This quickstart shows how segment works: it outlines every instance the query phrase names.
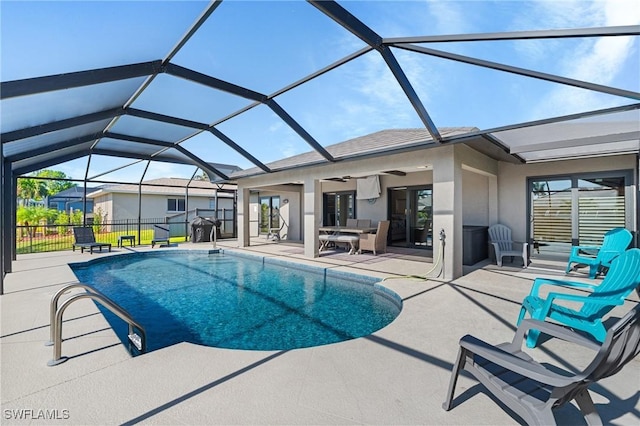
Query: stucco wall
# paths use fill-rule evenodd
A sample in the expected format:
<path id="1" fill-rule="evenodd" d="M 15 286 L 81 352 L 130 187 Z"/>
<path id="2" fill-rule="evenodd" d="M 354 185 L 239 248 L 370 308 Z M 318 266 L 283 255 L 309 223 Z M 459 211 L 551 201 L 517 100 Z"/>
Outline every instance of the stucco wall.
<path id="1" fill-rule="evenodd" d="M 462 173 L 463 189 L 462 193 L 463 201 L 463 225 L 489 226 L 489 202 L 490 198 L 489 189 L 489 178 L 484 175 L 465 170 Z"/>
<path id="2" fill-rule="evenodd" d="M 106 220 L 138 219 L 138 195 L 131 193 L 109 193 L 95 198 L 95 210 L 101 208 Z M 143 194 L 141 206 L 141 216 L 143 219 L 156 218 L 161 218 L 177 213 L 167 211 L 167 198 L 178 198 L 175 196 L 148 194 Z M 189 199 L 188 211 L 196 208 L 205 209 L 209 209 L 209 201 L 211 197 L 200 197 L 191 195 Z M 233 200 L 229 198 L 218 197 L 218 204 L 219 208 L 233 209 Z"/>

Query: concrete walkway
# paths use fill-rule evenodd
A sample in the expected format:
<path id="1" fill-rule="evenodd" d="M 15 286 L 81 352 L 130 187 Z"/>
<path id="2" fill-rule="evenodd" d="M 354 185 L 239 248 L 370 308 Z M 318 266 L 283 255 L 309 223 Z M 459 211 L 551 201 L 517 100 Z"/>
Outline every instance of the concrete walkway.
<path id="1" fill-rule="evenodd" d="M 47 367 L 53 349 L 43 345 L 49 338 L 49 304 L 52 294 L 63 285 L 77 281 L 66 263 L 108 255 L 62 252 L 20 256 L 5 281 L 5 295 L 1 296 L 1 386 L 2 424 L 314 424 L 452 424 L 517 424 L 520 420 L 506 413 L 469 377 L 460 378 L 452 411 L 441 410 L 461 335 L 469 333 L 494 344 L 512 339 L 521 300 L 528 293 L 534 276 L 563 276 L 562 265 L 536 262 L 526 269 L 508 266 L 499 268 L 486 262 L 456 281 L 392 279 L 382 283 L 403 298 L 403 311 L 393 323 L 368 337 L 319 347 L 275 352 L 218 349 L 184 343 L 131 358 L 93 302 L 85 299 L 71 306 L 65 314 L 63 354 L 71 358 L 59 366 Z M 261 256 L 277 256 L 309 264 L 384 278 L 426 273 L 433 265 L 424 257 L 398 254 L 356 255 L 328 252 L 315 260 L 304 259 L 301 246 L 293 244 L 263 244 L 245 250 Z M 640 424 L 640 357 L 619 374 L 592 387 L 592 397 L 605 424 Z M 567 344 L 551 340 L 531 352 L 536 357 L 566 367 L 583 368 L 594 355 L 588 350 L 575 351 Z M 585 424 L 575 406 L 566 406 L 555 413 L 559 424 Z M 617 317 L 628 311 L 638 298 L 613 311 Z M 211 244 L 180 244 L 180 248 L 209 249 Z M 150 248 L 114 248 L 114 254 Z M 226 241 L 219 245 L 232 252 L 235 241 Z"/>

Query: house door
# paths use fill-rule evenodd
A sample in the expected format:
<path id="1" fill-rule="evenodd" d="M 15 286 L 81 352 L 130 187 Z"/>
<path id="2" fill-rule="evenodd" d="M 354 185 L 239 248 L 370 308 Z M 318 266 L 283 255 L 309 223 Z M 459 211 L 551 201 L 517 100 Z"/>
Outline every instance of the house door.
<path id="1" fill-rule="evenodd" d="M 391 245 L 416 248 L 423 248 L 432 249 L 433 245 L 432 232 L 432 189 L 430 185 L 423 187 L 407 187 L 393 188 L 389 189 L 389 206 L 390 232 L 389 241 Z"/>
<path id="2" fill-rule="evenodd" d="M 626 222 L 625 199 L 625 186 L 631 184 L 632 174 L 627 172 L 616 172 L 609 174 L 587 174 L 558 178 L 551 177 L 529 179 L 530 238 L 533 244 L 531 252 L 532 257 L 541 255 L 566 259 L 574 245 L 601 245 L 605 232 L 616 227 L 625 227 Z"/>
<path id="3" fill-rule="evenodd" d="M 325 193 L 323 195 L 323 226 L 345 226 L 347 219 L 355 218 L 355 194 L 352 190 L 347 192 Z"/>
<path id="4" fill-rule="evenodd" d="M 280 196 L 262 196 L 259 198 L 260 202 L 260 217 L 259 234 L 269 234 L 271 228 L 280 228 L 280 220 L 281 220 L 279 211 L 280 205 Z"/>

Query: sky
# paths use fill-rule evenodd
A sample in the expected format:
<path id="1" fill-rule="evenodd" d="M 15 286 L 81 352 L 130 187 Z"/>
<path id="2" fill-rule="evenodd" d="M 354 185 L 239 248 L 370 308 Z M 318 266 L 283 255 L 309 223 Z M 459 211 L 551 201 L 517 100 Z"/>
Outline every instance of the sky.
<path id="1" fill-rule="evenodd" d="M 197 1 L 0 1 L 0 79 L 6 81 L 163 59 L 209 3 Z M 226 0 L 171 61 L 176 64 L 269 95 L 364 47 L 364 43 L 304 1 L 236 1 Z M 477 127 L 482 129 L 633 103 L 630 99 L 593 92 L 392 48 L 393 52 L 437 127 Z M 382 37 L 394 37 L 630 25 L 640 25 L 640 6 L 635 0 L 473 1 L 345 1 L 339 3 Z M 323 147 L 384 129 L 424 127 L 380 55 L 372 51 L 313 80 L 274 98 Z M 423 45 L 430 48 L 633 91 L 640 92 L 640 56 L 637 36 L 579 39 L 446 43 Z M 128 101 L 144 80 L 135 79 L 8 100 L 0 105 L 2 133 L 121 105 Z M 130 106 L 140 109 L 211 124 L 250 104 L 246 99 L 166 75 L 159 75 Z M 217 125 L 217 128 L 265 163 L 311 150 L 310 146 L 263 104 Z M 182 145 L 206 161 L 249 168 L 254 165 L 206 132 L 185 141 Z M 139 181 L 147 162 L 93 155 L 88 177 L 133 164 L 101 177 L 106 180 Z M 172 141 L 188 136 L 192 131 L 174 126 L 150 127 L 148 120 L 125 116 L 114 123 L 111 131 Z M 195 167 L 151 162 L 144 179 L 163 177 L 192 177 Z M 50 167 L 78 180 L 85 177 L 87 158 Z"/>

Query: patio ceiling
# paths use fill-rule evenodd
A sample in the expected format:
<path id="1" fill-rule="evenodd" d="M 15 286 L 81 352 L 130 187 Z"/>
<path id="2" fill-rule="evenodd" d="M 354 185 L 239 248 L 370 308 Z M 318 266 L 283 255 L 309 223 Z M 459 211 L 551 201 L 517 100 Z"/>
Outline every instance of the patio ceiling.
<path id="1" fill-rule="evenodd" d="M 431 34 L 430 25 L 414 25 L 411 33 L 397 35 L 394 18 L 410 16 L 417 2 L 345 2 L 323 1 L 293 2 L 147 2 L 76 2 L 66 18 L 36 15 L 55 14 L 65 3 L 3 2 L 2 27 L 1 139 L 3 157 L 17 175 L 85 158 L 130 158 L 114 170 L 147 162 L 186 164 L 204 170 L 213 181 L 278 171 L 307 164 L 331 163 L 369 153 L 380 154 L 483 139 L 521 163 L 639 152 L 640 143 L 640 94 L 637 74 L 621 87 L 600 83 L 603 75 L 560 75 L 544 70 L 564 54 L 576 50 L 579 42 L 615 39 L 630 40 L 623 59 L 632 71 L 640 69 L 637 43 L 640 25 L 509 30 L 507 26 L 491 33 Z M 557 56 L 543 56 L 539 70 L 511 60 L 508 54 L 531 44 L 553 43 Z M 520 100 L 520 110 L 507 103 L 524 85 L 531 85 L 541 97 Z M 379 143 L 389 130 L 410 129 L 384 143 Z M 31 44 L 24 41 L 38 31 L 38 25 L 46 25 Z M 450 104 L 462 114 L 451 122 Z M 372 20 L 369 10 L 389 11 Z M 545 100 L 550 99 L 548 109 L 531 106 Z M 79 20 L 76 12 L 96 19 Z M 356 102 L 348 96 L 367 93 Z M 560 97 L 563 108 L 551 107 Z M 235 171 L 229 164 L 239 165 L 245 171 Z M 451 74 L 461 69 L 469 74 Z"/>

